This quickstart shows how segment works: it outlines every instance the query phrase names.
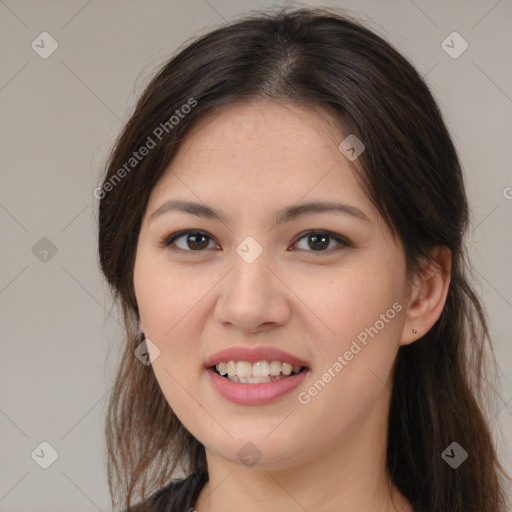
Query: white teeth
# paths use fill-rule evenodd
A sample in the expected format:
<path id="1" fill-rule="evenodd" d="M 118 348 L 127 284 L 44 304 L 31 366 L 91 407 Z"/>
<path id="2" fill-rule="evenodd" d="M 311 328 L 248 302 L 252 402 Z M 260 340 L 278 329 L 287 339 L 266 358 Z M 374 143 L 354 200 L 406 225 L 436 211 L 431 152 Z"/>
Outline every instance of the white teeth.
<path id="1" fill-rule="evenodd" d="M 226 367 L 227 375 L 230 376 L 235 376 L 236 374 L 236 365 L 235 361 L 230 361 L 226 363 Z"/>
<path id="2" fill-rule="evenodd" d="M 270 363 L 270 375 L 274 376 L 278 376 L 281 372 L 282 363 L 279 361 L 278 361 L 275 360 Z"/>
<path id="3" fill-rule="evenodd" d="M 281 370 L 284 375 L 288 376 L 291 374 L 292 370 L 292 365 L 288 363 L 284 363 Z"/>
<path id="4" fill-rule="evenodd" d="M 234 382 L 243 382 L 254 383 L 269 382 L 281 377 L 299 373 L 301 366 L 298 366 L 276 360 L 268 361 L 260 361 L 253 363 L 246 361 L 236 361 L 233 360 L 225 362 L 221 362 L 216 365 L 216 369 L 219 374 L 227 377 Z"/>
<path id="5" fill-rule="evenodd" d="M 249 362 L 245 361 L 238 361 L 236 364 L 236 375 L 239 377 L 244 378 L 248 378 L 254 375 L 252 375 L 253 364 Z"/>
<path id="6" fill-rule="evenodd" d="M 270 372 L 269 367 L 269 363 L 266 361 L 261 361 L 253 363 L 252 368 L 252 376 L 257 377 L 266 377 L 268 376 Z M 239 375 L 238 373 L 237 371 L 237 375 Z"/>
<path id="7" fill-rule="evenodd" d="M 264 383 L 271 382 L 272 381 L 271 377 L 267 376 L 268 377 L 254 377 L 244 378 L 235 376 L 233 377 L 228 377 L 228 379 L 232 382 L 238 383 L 253 384 Z"/>

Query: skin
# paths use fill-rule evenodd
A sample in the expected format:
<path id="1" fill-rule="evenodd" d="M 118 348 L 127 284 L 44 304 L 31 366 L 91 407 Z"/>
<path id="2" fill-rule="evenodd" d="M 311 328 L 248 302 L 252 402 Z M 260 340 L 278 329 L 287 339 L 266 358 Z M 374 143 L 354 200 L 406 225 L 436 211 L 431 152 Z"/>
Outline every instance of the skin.
<path id="1" fill-rule="evenodd" d="M 444 307 L 450 275 L 430 265 L 410 283 L 406 281 L 404 252 L 368 198 L 338 146 L 345 136 L 322 109 L 260 100 L 249 104 L 223 107 L 199 122 L 185 138 L 175 158 L 151 193 L 139 236 L 134 272 L 134 286 L 140 313 L 140 328 L 161 352 L 152 351 L 153 370 L 165 397 L 185 427 L 206 447 L 209 479 L 194 507 L 198 512 L 242 510 L 252 512 L 271 506 L 276 510 L 358 512 L 413 511 L 409 503 L 388 480 L 385 462 L 388 409 L 390 400 L 393 364 L 400 346 L 414 342 L 432 327 Z M 202 364 L 216 351 L 233 346 L 274 346 L 308 361 L 311 371 L 299 389 L 271 404 L 254 406 L 236 405 L 217 395 Z M 373 325 L 396 302 L 403 307 L 321 391 L 305 405 L 298 401 L 298 393 L 311 387 L 351 345 L 358 334 Z M 331 212 L 310 215 L 273 227 L 273 214 L 282 207 L 313 200 L 329 200 L 347 203 L 363 211 L 370 221 Z M 171 198 L 202 202 L 225 214 L 225 222 L 172 211 L 150 219 L 150 214 Z M 201 250 L 184 236 L 167 248 L 159 246 L 159 241 L 181 229 L 200 229 L 210 234 Z M 304 232 L 321 229 L 347 237 L 352 246 L 343 246 L 331 238 L 328 247 L 319 251 Z M 253 237 L 264 251 L 253 263 L 247 263 L 235 250 L 248 235 Z M 252 468 L 243 464 L 236 454 L 248 441 L 254 444 L 263 456 Z M 437 261 L 447 270 L 451 269 L 448 249 L 438 250 Z M 172 247 L 190 252 L 184 255 L 173 251 Z"/>

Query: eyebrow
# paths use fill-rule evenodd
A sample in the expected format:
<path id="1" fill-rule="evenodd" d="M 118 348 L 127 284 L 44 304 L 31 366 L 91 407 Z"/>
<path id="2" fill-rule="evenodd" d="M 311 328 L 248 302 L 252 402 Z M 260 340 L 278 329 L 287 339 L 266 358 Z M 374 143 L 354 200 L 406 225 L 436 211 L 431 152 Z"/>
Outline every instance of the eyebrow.
<path id="1" fill-rule="evenodd" d="M 336 213 L 351 216 L 356 219 L 372 223 L 365 213 L 356 207 L 347 204 L 329 201 L 314 201 L 296 205 L 289 206 L 277 211 L 274 217 L 274 224 L 280 224 L 291 221 L 297 218 L 318 213 Z M 218 220 L 226 224 L 226 219 L 224 215 L 210 207 L 200 203 L 182 200 L 169 200 L 163 204 L 151 214 L 150 220 L 167 212 L 172 211 L 178 211 L 194 215 L 198 217 L 203 217 Z"/>

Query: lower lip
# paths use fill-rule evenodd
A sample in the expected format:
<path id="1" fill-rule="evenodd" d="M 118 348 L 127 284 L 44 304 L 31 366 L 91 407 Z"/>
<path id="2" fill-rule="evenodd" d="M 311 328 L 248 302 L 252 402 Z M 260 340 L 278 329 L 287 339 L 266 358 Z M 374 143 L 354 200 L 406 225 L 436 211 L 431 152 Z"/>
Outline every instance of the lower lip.
<path id="1" fill-rule="evenodd" d="M 231 402 L 244 405 L 261 405 L 271 403 L 288 394 L 298 387 L 305 378 L 309 370 L 304 370 L 297 374 L 291 376 L 266 383 L 254 384 L 234 383 L 216 373 L 213 369 L 208 368 L 207 371 L 214 389 L 225 399 Z"/>

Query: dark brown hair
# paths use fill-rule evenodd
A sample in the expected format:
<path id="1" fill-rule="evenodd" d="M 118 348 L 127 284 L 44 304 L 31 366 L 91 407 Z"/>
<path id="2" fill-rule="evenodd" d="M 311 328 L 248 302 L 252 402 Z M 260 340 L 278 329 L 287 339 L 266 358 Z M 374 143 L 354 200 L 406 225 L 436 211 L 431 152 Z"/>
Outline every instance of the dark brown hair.
<path id="1" fill-rule="evenodd" d="M 438 321 L 420 340 L 400 348 L 395 364 L 393 389 L 390 407 L 387 461 L 389 476 L 418 512 L 497 512 L 505 508 L 504 484 L 507 476 L 500 464 L 485 415 L 494 395 L 487 378 L 490 342 L 484 309 L 469 283 L 464 238 L 470 219 L 461 166 L 441 114 L 425 82 L 410 63 L 378 35 L 341 11 L 327 8 L 284 9 L 255 13 L 220 27 L 186 45 L 160 69 L 144 91 L 112 151 L 99 193 L 99 260 L 102 271 L 123 311 L 127 338 L 110 399 L 105 430 L 107 443 L 109 486 L 113 504 L 119 491 L 128 510 L 139 490 L 142 498 L 163 487 L 180 463 L 187 474 L 206 462 L 204 447 L 182 425 L 163 396 L 151 367 L 143 365 L 133 354 L 142 339 L 137 331 L 138 313 L 133 284 L 134 259 L 140 226 L 150 193 L 175 154 L 180 142 L 196 121 L 217 107 L 261 98 L 327 108 L 341 126 L 364 142 L 366 149 L 358 159 L 367 193 L 405 249 L 408 276 L 412 276 L 436 246 L 447 246 L 452 252 L 451 279 L 445 306 Z M 468 460 L 454 470 L 440 455 L 455 440 L 470 454 Z M 142 158 L 127 165 L 132 155 L 151 141 L 156 145 Z"/>

